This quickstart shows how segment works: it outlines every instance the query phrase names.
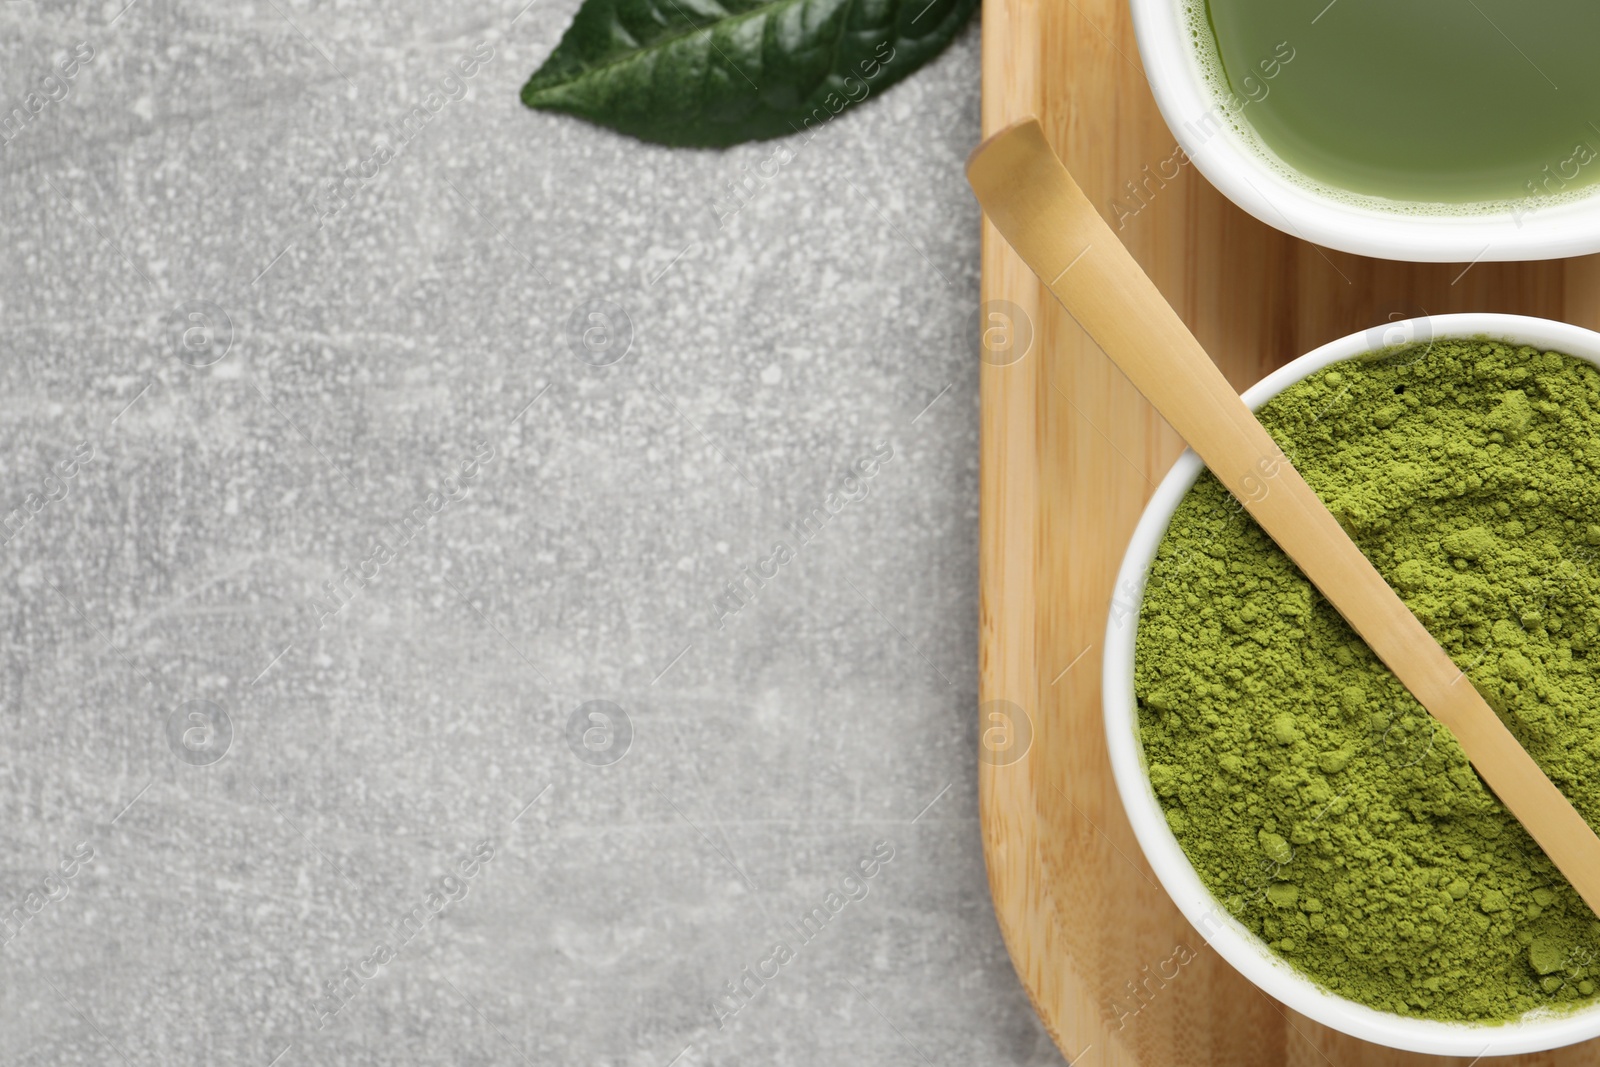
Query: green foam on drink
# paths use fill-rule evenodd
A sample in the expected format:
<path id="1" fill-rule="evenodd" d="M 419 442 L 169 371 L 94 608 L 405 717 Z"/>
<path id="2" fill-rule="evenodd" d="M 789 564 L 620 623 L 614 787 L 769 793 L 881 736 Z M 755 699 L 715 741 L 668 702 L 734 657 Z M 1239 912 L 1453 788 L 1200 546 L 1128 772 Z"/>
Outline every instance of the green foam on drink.
<path id="1" fill-rule="evenodd" d="M 1312 181 L 1355 195 L 1429 205 L 1512 204 L 1527 210 L 1553 198 L 1571 198 L 1600 180 L 1600 63 L 1594 59 L 1594 42 L 1600 39 L 1600 4 L 1565 0 L 1197 0 L 1191 12 L 1201 48 L 1214 44 L 1221 94 L 1234 94 L 1239 117 L 1279 159 Z M 1282 64 L 1286 45 L 1294 59 Z"/>

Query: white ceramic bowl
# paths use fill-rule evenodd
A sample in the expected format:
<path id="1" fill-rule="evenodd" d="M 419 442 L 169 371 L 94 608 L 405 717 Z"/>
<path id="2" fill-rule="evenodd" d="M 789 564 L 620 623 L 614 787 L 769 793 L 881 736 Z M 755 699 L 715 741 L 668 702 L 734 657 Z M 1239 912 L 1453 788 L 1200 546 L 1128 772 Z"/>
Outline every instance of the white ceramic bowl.
<path id="1" fill-rule="evenodd" d="M 1117 577 L 1118 596 L 1106 628 L 1103 673 L 1104 714 L 1109 754 L 1117 786 L 1136 836 L 1157 877 L 1183 913 L 1219 955 L 1269 995 L 1322 1024 L 1369 1042 L 1421 1053 L 1472 1057 L 1520 1054 L 1553 1048 L 1600 1036 L 1600 1006 L 1495 1025 L 1474 1025 L 1408 1018 L 1376 1010 L 1323 990 L 1286 963 L 1226 911 L 1204 886 L 1169 827 L 1151 785 L 1138 735 L 1134 682 L 1134 657 L 1139 591 L 1176 508 L 1204 468 L 1198 456 L 1187 450 L 1159 485 L 1137 525 Z M 1344 337 L 1302 356 L 1257 383 L 1242 395 L 1253 410 L 1292 384 L 1329 365 L 1391 343 L 1417 339 L 1479 336 L 1563 352 L 1600 366 L 1600 333 L 1539 318 L 1494 314 L 1459 314 L 1401 321 Z"/>
<path id="2" fill-rule="evenodd" d="M 1207 179 L 1237 205 L 1269 226 L 1324 246 L 1371 257 L 1428 262 L 1464 262 L 1561 258 L 1600 251 L 1600 189 L 1566 203 L 1544 198 L 1484 210 L 1451 214 L 1419 213 L 1415 205 L 1342 194 L 1295 171 L 1267 148 L 1248 128 L 1248 104 L 1242 112 L 1243 123 L 1223 120 L 1226 87 L 1206 73 L 1217 65 L 1205 61 L 1215 42 L 1203 31 L 1196 41 L 1188 12 L 1204 0 L 1129 0 L 1142 60 L 1158 106 L 1181 147 Z M 1279 76 L 1292 77 L 1292 60 Z"/>

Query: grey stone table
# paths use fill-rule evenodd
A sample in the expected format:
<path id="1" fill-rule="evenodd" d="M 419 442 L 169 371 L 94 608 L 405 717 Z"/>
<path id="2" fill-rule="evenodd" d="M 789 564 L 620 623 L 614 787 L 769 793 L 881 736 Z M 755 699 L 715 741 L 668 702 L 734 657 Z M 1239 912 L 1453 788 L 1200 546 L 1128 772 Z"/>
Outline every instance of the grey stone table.
<path id="1" fill-rule="evenodd" d="M 520 106 L 516 90 L 561 35 L 577 0 L 447 4 L 417 0 L 151 0 L 50 3 L 0 3 L 0 322 L 6 342 L 0 427 L 0 605 L 6 613 L 0 683 L 0 1061 L 7 1065 L 616 1064 L 1040 1064 L 1060 1062 L 1011 973 L 986 892 L 975 805 L 976 363 L 966 324 L 977 303 L 977 213 L 960 171 L 978 130 L 977 26 L 930 68 L 802 139 L 710 152 L 664 150 Z"/>

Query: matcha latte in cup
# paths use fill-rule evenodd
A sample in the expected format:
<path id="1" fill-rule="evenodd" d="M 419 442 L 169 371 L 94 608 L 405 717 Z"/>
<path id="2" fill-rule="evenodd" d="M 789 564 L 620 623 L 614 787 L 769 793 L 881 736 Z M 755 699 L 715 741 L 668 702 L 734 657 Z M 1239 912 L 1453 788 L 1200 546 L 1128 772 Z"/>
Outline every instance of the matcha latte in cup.
<path id="1" fill-rule="evenodd" d="M 1368 1041 L 1420 1053 L 1474 1057 L 1527 1053 L 1600 1037 L 1600 921 L 1476 775 L 1452 736 L 1420 706 L 1192 453 L 1186 451 L 1150 498 L 1121 567 L 1106 630 L 1103 695 L 1108 747 L 1115 779 L 1137 839 L 1164 888 L 1210 947 L 1264 991 L 1315 1021 Z M 1332 513 L 1542 768 L 1591 824 L 1600 824 L 1600 334 L 1547 320 L 1501 315 L 1449 315 L 1388 324 L 1340 339 L 1295 360 L 1248 390 L 1243 397 Z"/>
<path id="2" fill-rule="evenodd" d="M 1142 58 L 1156 100 L 1179 145 L 1173 157 L 1134 176 L 1106 209 L 1114 215 L 1139 211 L 1143 200 L 1190 161 L 1225 195 L 1261 221 L 1298 237 L 1357 254 L 1401 260 L 1453 262 L 1558 258 L 1600 251 L 1600 65 L 1592 57 L 1592 43 L 1600 39 L 1600 5 L 1569 0 L 1296 0 L 1130 0 Z"/>

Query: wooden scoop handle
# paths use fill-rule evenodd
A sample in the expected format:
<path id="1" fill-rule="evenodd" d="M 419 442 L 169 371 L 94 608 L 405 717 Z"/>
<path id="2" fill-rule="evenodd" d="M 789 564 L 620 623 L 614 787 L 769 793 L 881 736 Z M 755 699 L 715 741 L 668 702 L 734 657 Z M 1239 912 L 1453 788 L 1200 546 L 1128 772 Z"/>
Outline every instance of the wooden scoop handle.
<path id="1" fill-rule="evenodd" d="M 1351 540 L 1216 367 L 1206 352 L 1097 212 L 1050 147 L 1037 120 L 1029 120 L 996 133 L 976 149 L 967 163 L 968 179 L 989 219 L 1062 304 L 1424 707 L 1455 736 L 1478 773 L 1596 913 L 1600 915 L 1600 838 L 1516 740 L 1467 678 Z"/>

